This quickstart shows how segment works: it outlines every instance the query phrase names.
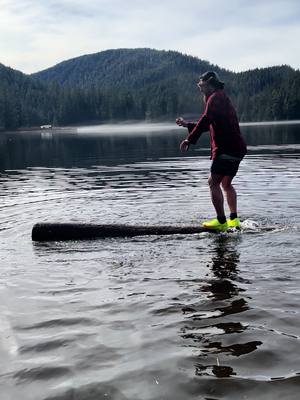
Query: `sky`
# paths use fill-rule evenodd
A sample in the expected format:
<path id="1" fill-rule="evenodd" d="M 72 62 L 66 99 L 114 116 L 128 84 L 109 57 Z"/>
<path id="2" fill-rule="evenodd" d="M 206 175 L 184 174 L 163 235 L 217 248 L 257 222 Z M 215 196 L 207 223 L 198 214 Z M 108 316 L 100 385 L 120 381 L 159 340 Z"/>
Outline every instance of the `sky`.
<path id="1" fill-rule="evenodd" d="M 47 68 L 68 59 L 109 49 L 124 48 L 152 48 L 162 50 L 173 50 L 196 57 L 232 71 L 243 71 L 256 68 L 287 64 L 296 69 L 300 69 L 300 0 L 294 0 L 70 0 L 0 0 L 0 63 L 26 73 L 33 73 Z"/>

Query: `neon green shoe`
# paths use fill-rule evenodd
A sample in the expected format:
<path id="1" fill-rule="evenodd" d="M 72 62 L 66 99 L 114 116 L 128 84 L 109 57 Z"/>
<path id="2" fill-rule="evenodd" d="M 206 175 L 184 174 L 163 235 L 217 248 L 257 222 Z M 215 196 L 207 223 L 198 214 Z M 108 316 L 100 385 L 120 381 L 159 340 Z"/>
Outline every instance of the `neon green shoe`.
<path id="1" fill-rule="evenodd" d="M 204 228 L 215 230 L 223 232 L 226 232 L 228 228 L 228 226 L 227 222 L 226 222 L 222 224 L 217 220 L 219 219 L 214 219 L 210 221 L 206 221 L 202 224 Z"/>
<path id="2" fill-rule="evenodd" d="M 228 228 L 242 229 L 241 228 L 241 224 L 239 218 L 236 218 L 232 220 L 230 219 L 227 220 Z"/>

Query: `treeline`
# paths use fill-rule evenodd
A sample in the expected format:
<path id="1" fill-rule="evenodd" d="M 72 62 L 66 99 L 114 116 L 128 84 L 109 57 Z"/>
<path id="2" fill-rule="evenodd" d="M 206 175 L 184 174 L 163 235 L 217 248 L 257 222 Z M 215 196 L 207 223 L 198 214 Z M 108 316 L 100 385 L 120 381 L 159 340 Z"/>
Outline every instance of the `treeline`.
<path id="1" fill-rule="evenodd" d="M 226 89 L 236 106 L 241 121 L 283 120 L 300 118 L 300 72 L 286 66 L 258 69 L 241 73 L 233 73 L 193 57 L 170 51 L 160 51 L 148 49 L 119 49 L 80 57 L 66 61 L 46 70 L 29 76 L 0 64 L 0 129 L 10 129 L 51 124 L 57 126 L 118 120 L 171 120 L 180 115 L 199 115 L 204 107 L 196 84 L 199 74 L 212 69 L 217 71 L 226 83 Z"/>
<path id="2" fill-rule="evenodd" d="M 232 98 L 237 108 L 239 116 L 241 121 L 248 121 L 285 120 L 300 119 L 300 72 L 295 70 L 288 66 L 280 66 L 253 70 L 236 74 L 230 81 L 228 85 L 228 91 Z"/>

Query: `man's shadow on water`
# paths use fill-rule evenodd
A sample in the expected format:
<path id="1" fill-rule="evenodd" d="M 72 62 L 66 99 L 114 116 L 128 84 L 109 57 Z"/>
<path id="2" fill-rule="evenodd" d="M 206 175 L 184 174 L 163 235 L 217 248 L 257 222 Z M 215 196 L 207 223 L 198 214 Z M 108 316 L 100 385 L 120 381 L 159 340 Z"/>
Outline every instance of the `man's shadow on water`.
<path id="1" fill-rule="evenodd" d="M 259 341 L 232 344 L 228 346 L 222 344 L 222 339 L 230 334 L 242 334 L 248 327 L 237 320 L 238 315 L 249 309 L 246 293 L 246 289 L 242 288 L 239 284 L 249 284 L 250 282 L 240 277 L 238 268 L 240 261 L 240 255 L 238 251 L 239 238 L 220 235 L 212 242 L 212 247 L 209 251 L 211 255 L 211 259 L 207 266 L 213 274 L 213 277 L 204 282 L 196 290 L 206 295 L 205 301 L 198 303 L 194 313 L 188 317 L 189 324 L 185 325 L 183 338 L 193 341 L 192 347 L 200 347 L 200 353 L 195 364 L 195 374 L 199 376 L 208 375 L 213 375 L 217 377 L 228 377 L 236 374 L 231 366 L 220 365 L 217 355 L 221 353 L 228 355 L 238 357 L 256 350 L 263 343 Z M 204 364 L 205 358 L 211 358 L 213 354 L 216 364 Z M 234 321 L 227 321 L 232 314 Z"/>

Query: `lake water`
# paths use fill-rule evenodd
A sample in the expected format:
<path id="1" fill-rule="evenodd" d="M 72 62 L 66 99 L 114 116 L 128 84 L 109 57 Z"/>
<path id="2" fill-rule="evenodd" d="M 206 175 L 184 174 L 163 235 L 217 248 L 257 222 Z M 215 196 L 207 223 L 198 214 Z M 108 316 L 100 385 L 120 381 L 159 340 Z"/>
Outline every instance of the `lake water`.
<path id="1" fill-rule="evenodd" d="M 43 243 L 31 243 L 31 229 L 35 222 L 70 221 L 106 223 L 196 224 L 214 215 L 209 198 L 207 179 L 210 163 L 207 135 L 186 156 L 179 153 L 178 146 L 185 133 L 181 128 L 170 129 L 168 124 L 100 127 L 0 134 L 1 201 L 0 206 L 1 264 L 0 287 L 0 400 L 100 400 L 186 400 L 299 399 L 300 375 L 300 271 L 299 251 L 300 237 L 300 124 L 243 126 L 250 149 L 235 180 L 239 195 L 239 209 L 244 228 L 242 233 L 215 235 L 208 234 Z M 265 232 L 264 227 L 273 227 L 272 231 Z"/>

